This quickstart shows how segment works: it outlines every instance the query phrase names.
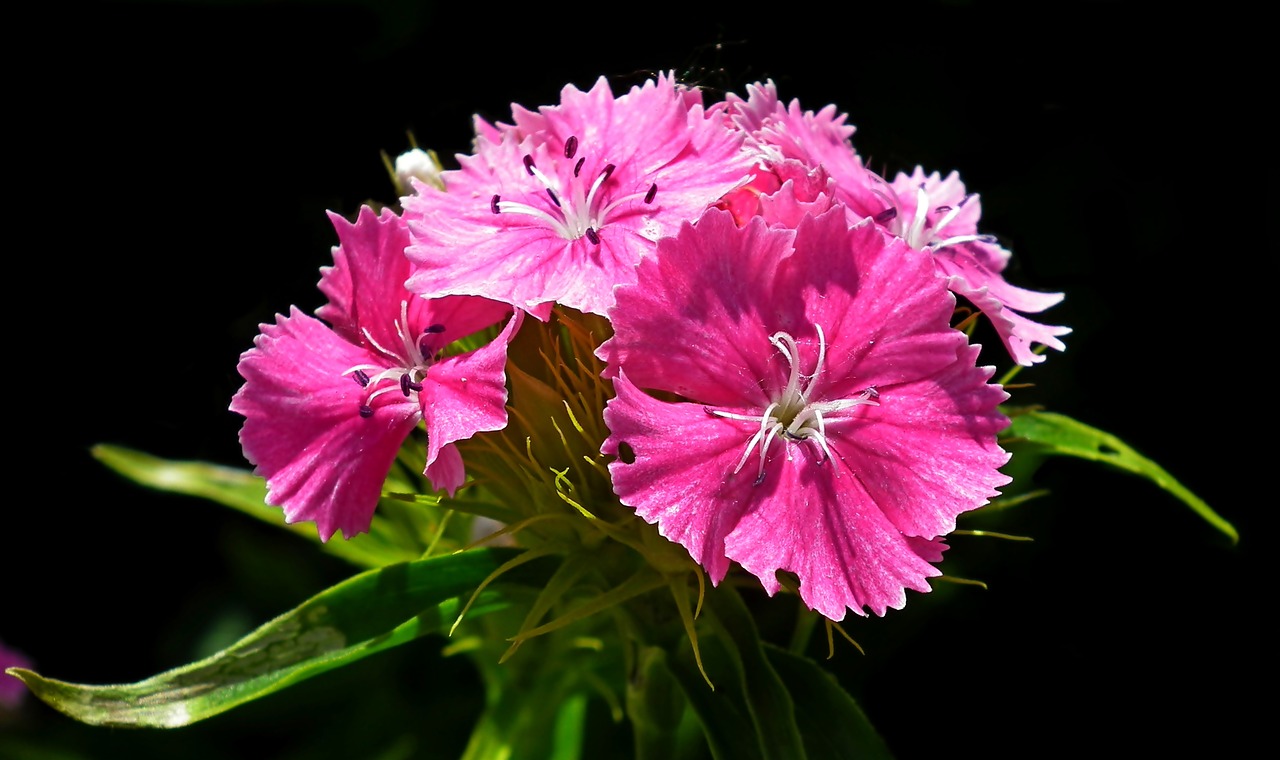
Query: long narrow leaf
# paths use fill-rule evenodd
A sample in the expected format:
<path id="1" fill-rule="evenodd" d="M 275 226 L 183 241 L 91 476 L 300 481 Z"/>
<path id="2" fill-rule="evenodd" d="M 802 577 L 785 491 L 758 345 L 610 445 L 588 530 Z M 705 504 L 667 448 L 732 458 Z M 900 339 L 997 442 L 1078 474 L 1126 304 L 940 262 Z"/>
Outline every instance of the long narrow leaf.
<path id="1" fill-rule="evenodd" d="M 1140 454 L 1115 436 L 1082 423 L 1062 414 L 1040 411 L 1025 411 L 1011 414 L 1012 423 L 1006 434 L 1011 438 L 1025 440 L 1046 454 L 1068 456 L 1105 463 L 1128 472 L 1148 479 L 1189 506 L 1200 516 L 1235 542 L 1240 538 L 1235 527 L 1216 513 L 1207 503 L 1183 485 L 1159 465 Z"/>
<path id="2" fill-rule="evenodd" d="M 92 725 L 142 727 L 179 727 L 202 720 L 324 672 L 430 633 L 445 630 L 459 611 L 459 597 L 467 594 L 518 549 L 480 549 L 366 571 L 322 592 L 291 611 L 271 620 L 232 646 L 205 659 L 132 684 L 116 685 L 86 685 L 51 679 L 27 669 L 11 668 L 6 672 L 23 680 L 36 696 L 72 718 Z M 503 584 L 542 585 L 550 573 L 545 563 L 537 561 L 503 576 Z M 506 606 L 500 589 L 488 590 L 467 614 L 473 617 Z"/>

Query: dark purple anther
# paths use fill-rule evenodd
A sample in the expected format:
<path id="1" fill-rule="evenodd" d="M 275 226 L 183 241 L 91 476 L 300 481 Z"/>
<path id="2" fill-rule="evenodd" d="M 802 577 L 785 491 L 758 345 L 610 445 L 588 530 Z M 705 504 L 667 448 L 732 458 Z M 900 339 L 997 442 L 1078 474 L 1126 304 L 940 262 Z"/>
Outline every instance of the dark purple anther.
<path id="1" fill-rule="evenodd" d="M 591 227 L 587 227 L 585 234 L 588 239 L 593 245 L 600 245 L 600 239 L 598 233 Z"/>
<path id="2" fill-rule="evenodd" d="M 957 205 L 960 207 L 962 207 L 969 202 L 972 198 L 976 197 L 975 194 L 967 194 Z"/>
<path id="3" fill-rule="evenodd" d="M 500 195 L 494 194 L 491 200 L 491 210 L 493 214 L 499 214 L 500 212 L 499 204 L 500 200 Z"/>
<path id="4" fill-rule="evenodd" d="M 523 158 L 523 164 L 527 172 L 530 176 L 534 176 L 534 162 L 531 155 L 526 154 Z"/>
<path id="5" fill-rule="evenodd" d="M 400 383 L 401 391 L 405 397 L 409 397 L 411 391 L 421 391 L 423 388 L 423 384 L 412 382 L 408 373 L 407 373 L 400 376 Z"/>
<path id="6" fill-rule="evenodd" d="M 878 213 L 874 217 L 874 221 L 879 224 L 886 224 L 890 221 L 896 218 L 898 212 L 896 207 L 889 207 Z"/>
<path id="7" fill-rule="evenodd" d="M 656 195 L 657 189 L 656 183 L 651 185 L 644 198 L 644 203 L 649 205 L 653 201 Z"/>
<path id="8" fill-rule="evenodd" d="M 359 410 L 359 415 L 363 418 L 367 419 L 372 417 L 374 413 L 373 407 L 366 405 L 360 405 Z"/>
<path id="9" fill-rule="evenodd" d="M 547 188 L 546 191 L 552 202 L 556 207 L 560 207 L 561 205 L 555 193 L 551 188 Z"/>
<path id="10" fill-rule="evenodd" d="M 940 215 L 944 215 L 951 211 L 953 207 L 944 205 L 938 207 L 934 212 Z"/>
<path id="11" fill-rule="evenodd" d="M 576 136 L 571 136 L 565 141 L 564 154 L 567 159 L 572 159 L 576 153 L 578 146 L 578 141 Z"/>
<path id="12" fill-rule="evenodd" d="M 362 370 L 357 369 L 353 373 L 353 377 L 359 384 L 363 388 L 368 386 L 370 382 L 369 376 Z"/>
<path id="13" fill-rule="evenodd" d="M 444 332 L 445 328 L 444 324 L 438 323 L 434 323 L 424 329 L 424 333 L 437 334 Z"/>
<path id="14" fill-rule="evenodd" d="M 602 173 L 601 184 L 609 179 L 611 175 L 616 168 L 614 164 L 607 164 Z"/>
<path id="15" fill-rule="evenodd" d="M 575 165 L 573 172 L 575 178 L 579 176 L 580 172 L 585 161 L 585 157 L 578 159 Z"/>
<path id="16" fill-rule="evenodd" d="M 986 244 L 994 245 L 998 243 L 998 240 L 995 235 L 985 234 L 978 236 L 977 241 Z"/>

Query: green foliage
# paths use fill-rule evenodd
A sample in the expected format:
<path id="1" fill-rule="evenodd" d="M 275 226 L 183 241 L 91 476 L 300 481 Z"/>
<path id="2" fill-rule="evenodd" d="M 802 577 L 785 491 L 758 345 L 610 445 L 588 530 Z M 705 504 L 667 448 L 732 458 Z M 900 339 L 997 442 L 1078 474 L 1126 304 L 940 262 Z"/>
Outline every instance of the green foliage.
<path id="1" fill-rule="evenodd" d="M 15 668 L 6 671 L 22 679 L 35 695 L 56 709 L 81 722 L 98 726 L 172 728 L 192 724 L 319 674 L 426 635 L 444 630 L 454 621 L 464 597 L 517 550 L 481 549 L 365 571 L 311 598 L 298 607 L 270 621 L 231 646 L 203 660 L 159 674 L 136 683 L 121 685 L 84 685 L 47 678 L 30 670 Z M 503 577 L 503 583 L 537 584 L 545 580 L 546 566 L 527 565 Z M 509 602 L 496 588 L 472 605 L 468 614 L 473 617 L 500 609 Z"/>
<path id="2" fill-rule="evenodd" d="M 1013 422 L 1005 434 L 1005 446 L 1015 451 L 1014 461 L 1031 456 L 1065 456 L 1100 462 L 1151 481 L 1183 502 L 1209 523 L 1237 543 L 1239 536 L 1234 526 L 1220 516 L 1203 500 L 1184 486 L 1158 464 L 1143 456 L 1115 436 L 1061 414 L 1032 409 L 1007 410 Z M 1032 465 L 1036 462 L 1022 462 Z"/>

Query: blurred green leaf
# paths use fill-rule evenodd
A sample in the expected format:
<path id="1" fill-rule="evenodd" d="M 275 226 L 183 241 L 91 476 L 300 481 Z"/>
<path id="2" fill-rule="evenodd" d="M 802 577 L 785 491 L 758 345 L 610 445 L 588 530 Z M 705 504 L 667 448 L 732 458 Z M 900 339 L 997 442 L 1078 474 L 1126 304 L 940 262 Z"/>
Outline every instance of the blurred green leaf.
<path id="1" fill-rule="evenodd" d="M 206 499 L 232 508 L 269 524 L 280 527 L 315 543 L 325 551 L 363 568 L 372 568 L 417 559 L 422 554 L 420 546 L 403 546 L 394 536 L 405 534 L 380 513 L 374 515 L 369 532 L 347 539 L 335 539 L 322 543 L 312 522 L 285 524 L 282 509 L 265 504 L 266 481 L 246 470 L 197 461 L 180 461 L 168 460 L 121 446 L 99 444 L 91 448 L 92 455 L 115 472 L 143 486 L 162 491 Z"/>
<path id="2" fill-rule="evenodd" d="M 1024 441 L 1041 454 L 1067 456 L 1101 462 L 1148 479 L 1189 506 L 1205 520 L 1236 542 L 1239 537 L 1235 527 L 1216 513 L 1208 504 L 1184 486 L 1159 465 L 1143 456 L 1115 436 L 1084 424 L 1062 414 L 1033 410 L 1009 410 L 1012 423 L 1005 435 L 1007 441 Z"/>
<path id="3" fill-rule="evenodd" d="M 208 658 L 129 685 L 85 685 L 51 679 L 27 669 L 12 668 L 5 672 L 20 678 L 40 699 L 72 718 L 91 725 L 168 728 L 189 725 L 311 677 L 431 633 L 447 630 L 460 610 L 463 599 L 497 568 L 520 551 L 513 549 L 482 549 L 368 570 L 320 593 L 296 608 L 270 621 L 232 646 Z M 514 568 L 484 592 L 468 611 L 469 618 L 506 607 L 503 588 L 513 584 L 540 586 L 550 574 L 545 559 Z"/>

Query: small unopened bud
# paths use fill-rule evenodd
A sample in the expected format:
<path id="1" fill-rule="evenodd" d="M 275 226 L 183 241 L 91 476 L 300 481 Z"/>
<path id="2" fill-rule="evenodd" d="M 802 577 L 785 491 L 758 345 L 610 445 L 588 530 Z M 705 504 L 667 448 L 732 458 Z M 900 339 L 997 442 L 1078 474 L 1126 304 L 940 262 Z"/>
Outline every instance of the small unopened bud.
<path id="1" fill-rule="evenodd" d="M 441 177 L 442 167 L 434 151 L 425 151 L 419 148 L 413 148 L 397 156 L 394 163 L 394 179 L 398 194 L 405 197 L 416 192 L 410 180 L 415 178 L 422 182 L 442 190 L 444 186 Z"/>

